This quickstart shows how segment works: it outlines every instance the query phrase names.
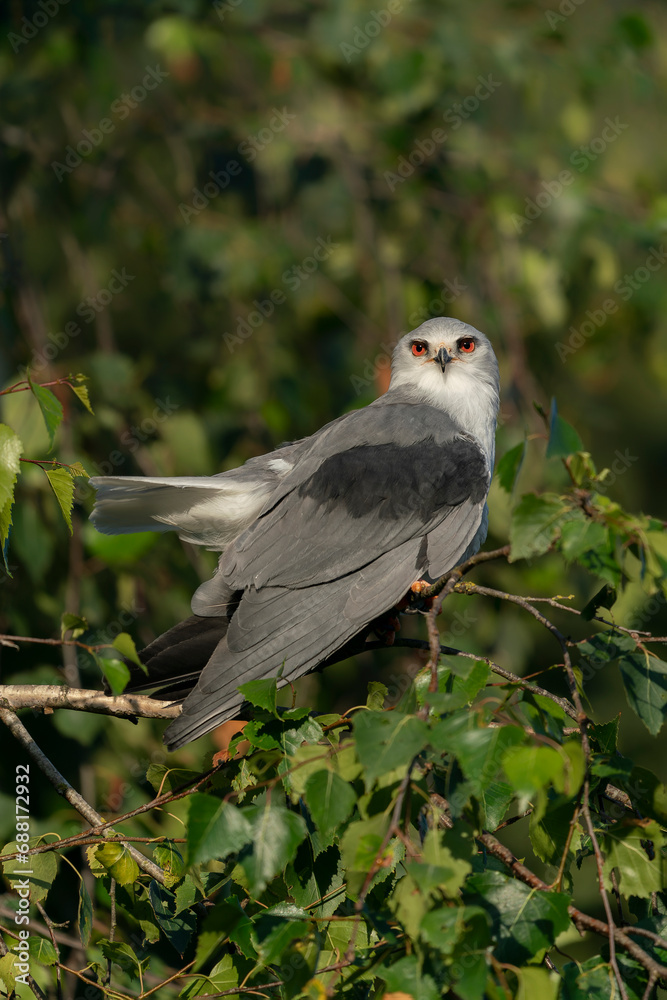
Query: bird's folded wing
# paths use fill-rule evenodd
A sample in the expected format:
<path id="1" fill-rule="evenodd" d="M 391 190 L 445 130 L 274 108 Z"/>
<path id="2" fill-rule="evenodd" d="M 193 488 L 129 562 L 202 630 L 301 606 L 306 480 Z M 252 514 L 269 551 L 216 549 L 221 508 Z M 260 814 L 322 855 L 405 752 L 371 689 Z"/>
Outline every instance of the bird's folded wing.
<path id="1" fill-rule="evenodd" d="M 396 404 L 357 411 L 316 437 L 299 465 L 283 479 L 277 492 L 258 519 L 231 544 L 221 561 L 220 576 L 232 590 L 273 586 L 295 589 L 335 580 L 360 569 L 410 539 L 421 539 L 445 522 L 453 564 L 466 549 L 479 523 L 490 478 L 484 454 L 475 440 L 462 433 L 441 411 L 426 405 Z"/>

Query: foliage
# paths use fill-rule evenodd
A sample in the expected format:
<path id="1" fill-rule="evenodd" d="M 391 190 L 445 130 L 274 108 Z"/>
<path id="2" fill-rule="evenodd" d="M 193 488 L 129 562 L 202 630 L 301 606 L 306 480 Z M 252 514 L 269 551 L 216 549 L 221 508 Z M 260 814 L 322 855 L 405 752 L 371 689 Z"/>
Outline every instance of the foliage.
<path id="1" fill-rule="evenodd" d="M 188 614 L 190 595 L 214 567 L 214 557 L 152 534 L 104 539 L 86 524 L 93 494 L 84 474 L 210 474 L 312 430 L 384 389 L 391 350 L 399 334 L 432 315 L 455 315 L 489 333 L 500 356 L 503 396 L 488 548 L 512 544 L 511 557 L 480 562 L 450 588 L 442 614 L 443 642 L 462 653 L 440 661 L 437 691 L 431 691 L 421 616 L 405 617 L 396 648 L 365 653 L 300 681 L 293 704 L 270 686 L 248 692 L 254 719 L 231 746 L 240 755 L 202 776 L 202 759 L 223 745 L 217 735 L 168 758 L 160 744 L 164 723 L 58 709 L 52 715 L 20 714 L 40 748 L 112 825 L 94 836 L 31 761 L 30 818 L 32 975 L 53 996 L 58 962 L 99 984 L 98 990 L 61 968 L 64 996 L 240 994 L 257 985 L 267 995 L 429 996 L 612 997 L 615 961 L 628 998 L 650 996 L 639 948 L 663 962 L 663 881 L 665 665 L 648 633 L 665 636 L 664 405 L 667 365 L 665 257 L 663 8 L 640 0 L 628 11 L 592 4 L 402 3 L 372 11 L 353 0 L 328 5 L 244 0 L 22 4 L 2 10 L 0 163 L 0 537 L 6 562 L 0 572 L 3 684 L 123 689 L 135 650 Z M 28 766 L 27 750 L 2 726 L 2 759 Z M 0 833 L 14 843 L 14 798 L 1 788 Z M 598 874 L 611 898 L 618 939 L 610 951 Z M 163 883 L 146 874 L 129 848 L 138 848 L 164 871 Z M 18 899 L 7 879 L 1 903 L 7 930 Z M 0 977 L 9 988 L 16 971 L 10 954 L 0 958 Z M 591 721 L 583 738 L 576 697 Z M 586 819 L 586 801 L 600 851 L 598 859 Z"/>
<path id="2" fill-rule="evenodd" d="M 468 1000 L 534 995 L 607 997 L 611 981 L 630 985 L 632 996 L 648 996 L 659 975 L 666 976 L 663 910 L 667 909 L 667 786 L 618 750 L 619 719 L 593 725 L 582 705 L 592 675 L 619 667 L 630 706 L 654 737 L 667 715 L 667 664 L 655 654 L 651 634 L 625 628 L 597 606 L 586 616 L 559 598 L 525 598 L 460 579 L 477 559 L 448 580 L 452 591 L 515 603 L 545 626 L 557 643 L 553 673 L 562 672 L 570 695 L 564 698 L 465 651 L 422 668 L 398 702 L 375 681 L 364 705 L 340 715 L 278 705 L 277 680 L 249 682 L 242 688 L 254 715 L 211 772 L 190 776 L 152 765 L 146 776 L 157 796 L 104 829 L 47 842 L 22 833 L 2 851 L 4 874 L 11 886 L 21 873 L 21 840 L 29 846 L 31 900 L 48 906 L 61 858 L 87 842 L 86 859 L 97 886 L 92 898 L 81 875 L 76 925 L 87 962 L 78 977 L 105 995 L 207 996 L 258 992 L 279 997 L 396 996 L 425 1000 L 448 994 Z M 607 478 L 594 465 L 575 430 L 559 416 L 554 402 L 546 433 L 546 453 L 561 461 L 571 481 L 560 493 L 526 493 L 515 502 L 511 524 L 510 562 L 555 551 L 567 562 L 578 562 L 609 588 L 621 591 L 640 569 L 641 584 L 651 593 L 667 591 L 660 522 L 628 514 L 595 489 Z M 591 869 L 643 932 L 621 963 L 614 955 L 628 942 L 605 901 L 606 919 L 590 915 L 581 907 Z M 562 963 L 557 947 L 576 929 L 598 932 L 601 951 L 594 964 Z M 66 965 L 56 938 L 32 937 L 29 952 L 41 985 Z M 527 827 L 532 863 L 523 866 L 502 842 L 502 830 L 520 823 Z M 566 637 L 536 606 L 540 603 L 580 618 L 582 637 Z M 157 879 L 142 871 L 123 838 L 143 838 L 160 874 Z M 96 916 L 111 894 L 115 904 L 109 934 L 101 934 Z M 501 463 L 503 487 L 511 492 L 518 462 L 507 455 Z M 63 634 L 81 635 L 88 623 L 68 614 L 62 622 Z M 158 818 L 158 808 L 182 824 L 185 836 L 175 837 Z M 136 661 L 133 642 L 121 634 L 114 648 Z M 15 985 L 6 962 L 0 969 L 7 991 Z M 158 967 L 157 985 L 150 988 L 145 975 Z"/>

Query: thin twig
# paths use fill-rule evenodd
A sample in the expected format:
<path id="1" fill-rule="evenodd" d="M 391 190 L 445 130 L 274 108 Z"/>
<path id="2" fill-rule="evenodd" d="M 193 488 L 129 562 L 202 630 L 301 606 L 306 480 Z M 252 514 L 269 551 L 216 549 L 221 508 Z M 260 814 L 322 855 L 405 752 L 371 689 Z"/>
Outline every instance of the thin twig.
<path id="1" fill-rule="evenodd" d="M 105 824 L 103 817 L 92 808 L 55 767 L 39 747 L 13 711 L 4 707 L 0 707 L 0 719 L 8 727 L 12 734 L 23 746 L 57 791 L 61 795 L 95 828 Z M 161 883 L 165 883 L 165 874 L 161 868 L 129 844 L 124 844 L 128 852 L 142 870 Z"/>
<path id="2" fill-rule="evenodd" d="M 53 923 L 39 901 L 36 901 L 36 907 L 42 916 L 46 925 L 56 956 L 56 982 L 57 996 L 58 1000 L 62 1000 L 62 992 L 61 971 L 59 966 L 60 960 L 60 953 L 55 934 L 55 929 Z"/>
<path id="3" fill-rule="evenodd" d="M 568 913 L 575 924 L 581 931 L 588 930 L 608 938 L 611 933 L 616 943 L 622 945 L 650 974 L 654 974 L 659 978 L 667 978 L 667 967 L 657 962 L 628 936 L 629 928 L 622 930 L 615 925 L 611 926 L 600 920 L 584 913 L 571 904 L 568 908 Z M 476 836 L 487 851 L 506 865 L 518 879 L 532 888 L 543 891 L 552 891 L 550 886 L 544 882 L 517 859 L 508 848 L 503 845 L 491 834 L 485 832 Z"/>

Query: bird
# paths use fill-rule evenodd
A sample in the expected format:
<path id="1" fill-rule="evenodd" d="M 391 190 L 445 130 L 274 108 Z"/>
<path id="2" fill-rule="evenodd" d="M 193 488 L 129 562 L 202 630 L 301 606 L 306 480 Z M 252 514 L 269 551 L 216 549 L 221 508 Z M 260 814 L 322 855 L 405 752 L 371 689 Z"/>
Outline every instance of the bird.
<path id="1" fill-rule="evenodd" d="M 372 403 L 336 418 L 310 436 L 283 445 L 232 470 L 205 477 L 92 477 L 97 496 L 91 518 L 98 531 L 109 534 L 143 531 L 176 531 L 181 539 L 220 552 L 216 573 L 194 592 L 191 616 L 156 639 L 139 653 L 147 673 L 134 669 L 128 690 L 146 690 L 182 703 L 182 711 L 164 731 L 164 743 L 173 751 L 237 716 L 245 700 L 238 685 L 276 676 L 281 687 L 323 664 L 395 607 L 417 582 L 436 580 L 477 551 L 487 536 L 487 498 L 494 466 L 495 432 L 499 403 L 499 369 L 494 349 L 486 335 L 456 318 L 431 318 L 399 339 L 393 351 L 390 387 Z"/>

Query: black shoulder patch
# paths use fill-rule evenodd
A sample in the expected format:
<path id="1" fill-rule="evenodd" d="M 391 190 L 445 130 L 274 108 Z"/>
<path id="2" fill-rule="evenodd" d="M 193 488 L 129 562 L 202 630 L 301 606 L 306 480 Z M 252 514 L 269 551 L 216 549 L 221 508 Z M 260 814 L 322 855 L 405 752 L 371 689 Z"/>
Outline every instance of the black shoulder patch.
<path id="1" fill-rule="evenodd" d="M 426 523 L 442 507 L 458 505 L 467 499 L 477 504 L 485 498 L 489 480 L 485 457 L 481 449 L 473 440 L 460 436 L 444 444 L 438 444 L 430 437 L 408 447 L 391 444 L 357 446 L 328 457 L 314 474 L 299 487 L 299 496 L 311 498 L 319 504 L 343 503 L 351 517 L 360 518 L 372 511 L 382 519 L 395 520 L 417 515 Z"/>

